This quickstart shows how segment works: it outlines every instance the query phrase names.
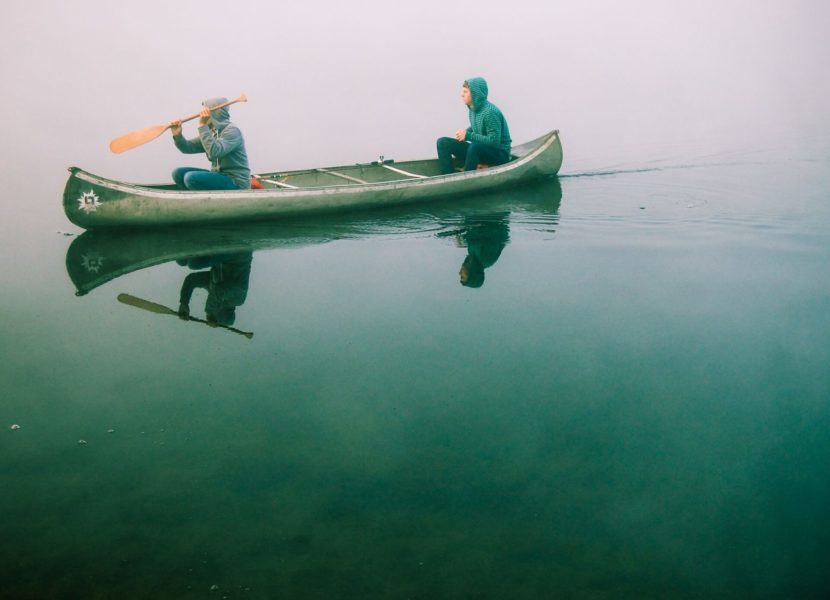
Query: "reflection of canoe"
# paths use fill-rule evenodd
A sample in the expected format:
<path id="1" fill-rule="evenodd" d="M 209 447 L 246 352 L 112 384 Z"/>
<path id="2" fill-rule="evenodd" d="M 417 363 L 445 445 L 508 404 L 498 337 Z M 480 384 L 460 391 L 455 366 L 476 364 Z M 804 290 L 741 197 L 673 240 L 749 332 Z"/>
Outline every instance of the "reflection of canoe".
<path id="1" fill-rule="evenodd" d="M 65 212 L 70 221 L 83 228 L 160 226 L 180 224 L 268 219 L 300 214 L 397 205 L 459 196 L 510 187 L 557 174 L 562 162 L 562 150 L 558 132 L 554 131 L 531 142 L 513 148 L 514 160 L 503 165 L 475 171 L 440 175 L 437 159 L 404 162 L 384 161 L 348 166 L 263 174 L 259 177 L 266 189 L 259 190 L 207 191 L 181 191 L 170 185 L 137 185 L 103 178 L 73 167 L 65 188 L 63 202 Z"/>
<path id="2" fill-rule="evenodd" d="M 109 281 L 126 274 L 166 262 L 204 256 L 282 247 L 296 247 L 342 239 L 352 239 L 428 232 L 439 237 L 456 230 L 468 219 L 497 212 L 503 213 L 526 214 L 535 222 L 555 222 L 561 198 L 561 187 L 555 176 L 515 190 L 487 194 L 459 200 L 450 207 L 438 203 L 429 206 L 429 210 L 418 210 L 413 207 L 401 207 L 378 211 L 364 211 L 341 215 L 324 215 L 310 219 L 190 228 L 182 227 L 150 228 L 133 231 L 117 230 L 99 230 L 85 232 L 74 240 L 67 251 L 66 264 L 68 275 L 76 287 L 78 295 L 82 295 Z"/>

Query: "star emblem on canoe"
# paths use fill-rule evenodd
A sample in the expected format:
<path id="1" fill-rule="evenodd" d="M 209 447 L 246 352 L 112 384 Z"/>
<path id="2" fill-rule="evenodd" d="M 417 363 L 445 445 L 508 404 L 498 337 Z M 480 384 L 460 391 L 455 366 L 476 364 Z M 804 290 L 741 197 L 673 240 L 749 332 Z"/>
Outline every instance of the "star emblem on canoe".
<path id="1" fill-rule="evenodd" d="M 82 255 L 82 266 L 90 273 L 98 273 L 104 262 L 104 257 L 96 252 L 89 252 L 91 253 Z"/>
<path id="2" fill-rule="evenodd" d="M 92 189 L 88 192 L 83 192 L 81 196 L 78 199 L 79 208 L 87 212 L 94 212 L 100 204 L 99 198 Z"/>

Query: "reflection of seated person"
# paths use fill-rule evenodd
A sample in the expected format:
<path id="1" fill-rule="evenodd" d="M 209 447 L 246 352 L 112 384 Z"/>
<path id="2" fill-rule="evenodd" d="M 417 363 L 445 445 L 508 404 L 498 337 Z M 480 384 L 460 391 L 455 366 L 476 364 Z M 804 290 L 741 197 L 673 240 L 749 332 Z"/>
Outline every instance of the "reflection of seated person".
<path id="1" fill-rule="evenodd" d="M 210 266 L 209 270 L 192 273 L 185 277 L 180 294 L 179 316 L 183 319 L 188 319 L 190 315 L 189 303 L 195 288 L 203 288 L 207 290 L 208 296 L 205 306 L 206 320 L 209 324 L 229 326 L 234 323 L 236 307 L 240 306 L 246 301 L 253 253 L 239 253 L 241 254 L 220 255 L 209 257 L 199 257 L 176 262 L 192 269 L 202 269 Z"/>
<path id="2" fill-rule="evenodd" d="M 460 283 L 466 287 L 477 288 L 483 285 L 485 277 L 485 269 L 493 265 L 500 256 L 509 239 L 509 228 L 506 216 L 499 216 L 485 219 L 468 220 L 463 231 L 458 237 L 460 245 L 467 248 L 468 253 L 459 272 Z"/>

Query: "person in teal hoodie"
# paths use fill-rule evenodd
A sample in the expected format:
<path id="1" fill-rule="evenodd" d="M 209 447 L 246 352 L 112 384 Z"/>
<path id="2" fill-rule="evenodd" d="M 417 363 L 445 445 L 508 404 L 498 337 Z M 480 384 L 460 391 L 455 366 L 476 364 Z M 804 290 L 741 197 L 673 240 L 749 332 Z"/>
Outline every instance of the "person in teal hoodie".
<path id="1" fill-rule="evenodd" d="M 187 154 L 205 153 L 211 162 L 211 170 L 188 167 L 177 168 L 173 172 L 173 179 L 179 189 L 198 190 L 229 190 L 250 188 L 250 170 L 242 132 L 229 120 L 229 111 L 227 107 L 219 108 L 211 111 L 210 108 L 226 103 L 228 99 L 220 97 L 204 100 L 199 118 L 198 137 L 189 140 L 182 137 L 182 126 L 180 121 L 174 122 L 171 128 L 174 143 L 181 152 Z"/>
<path id="2" fill-rule="evenodd" d="M 494 265 L 509 242 L 509 213 L 498 213 L 464 218 L 464 226 L 457 235 L 457 242 L 459 246 L 466 247 L 468 253 L 462 264 L 459 273 L 460 283 L 466 287 L 479 288 L 484 284 L 486 269 Z"/>
<path id="3" fill-rule="evenodd" d="M 448 174 L 453 172 L 452 156 L 464 161 L 464 171 L 475 170 L 478 164 L 486 164 L 492 166 L 503 164 L 510 160 L 511 140 L 508 125 L 500 109 L 488 100 L 488 86 L 484 78 L 478 77 L 469 79 L 463 83 L 461 99 L 468 108 L 470 125 L 466 130 L 462 129 L 457 131 L 454 138 L 442 137 L 437 140 L 437 150 L 442 173 Z"/>

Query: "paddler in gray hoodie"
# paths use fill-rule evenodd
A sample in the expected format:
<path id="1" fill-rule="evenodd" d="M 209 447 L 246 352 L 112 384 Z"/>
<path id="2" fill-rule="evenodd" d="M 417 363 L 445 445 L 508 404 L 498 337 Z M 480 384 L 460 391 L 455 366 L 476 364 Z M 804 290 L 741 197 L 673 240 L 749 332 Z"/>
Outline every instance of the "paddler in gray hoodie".
<path id="1" fill-rule="evenodd" d="M 173 178 L 179 189 L 198 190 L 229 190 L 250 188 L 250 170 L 243 137 L 241 132 L 229 119 L 229 112 L 227 106 L 210 111 L 210 108 L 229 102 L 225 97 L 206 99 L 202 104 L 198 125 L 198 137 L 187 141 L 182 135 L 182 125 L 180 121 L 175 121 L 171 128 L 175 145 L 182 152 L 188 154 L 205 153 L 212 164 L 211 170 L 188 167 L 177 168 L 173 172 Z"/>

